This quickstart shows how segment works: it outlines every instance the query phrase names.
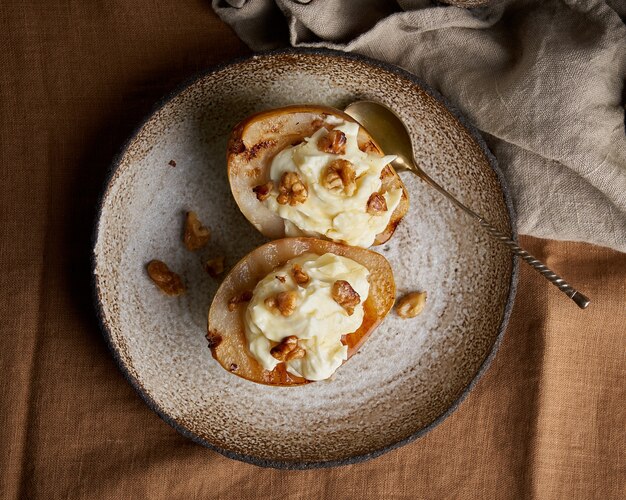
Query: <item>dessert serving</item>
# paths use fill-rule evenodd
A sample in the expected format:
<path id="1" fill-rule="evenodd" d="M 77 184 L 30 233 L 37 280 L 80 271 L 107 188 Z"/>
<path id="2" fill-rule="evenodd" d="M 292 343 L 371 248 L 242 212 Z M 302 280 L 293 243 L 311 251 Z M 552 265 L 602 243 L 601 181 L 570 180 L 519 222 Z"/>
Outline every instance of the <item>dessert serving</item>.
<path id="1" fill-rule="evenodd" d="M 343 465 L 371 458 L 423 434 L 450 413 L 492 359 L 510 312 L 518 271 L 507 248 L 469 225 L 454 207 L 412 175 L 399 174 L 416 205 L 402 219 L 395 237 L 376 249 L 387 259 L 355 246 L 349 250 L 324 236 L 314 240 L 337 245 L 339 249 L 274 241 L 263 247 L 267 239 L 285 238 L 285 220 L 260 201 L 254 188 L 270 181 L 271 160 L 282 150 L 316 134 L 313 115 L 327 121 L 334 111 L 309 114 L 308 129 L 276 146 L 265 162 L 254 163 L 263 153 L 263 128 L 239 130 L 246 152 L 234 159 L 243 170 L 233 173 L 233 147 L 229 175 L 226 166 L 227 144 L 236 123 L 262 110 L 306 102 L 343 106 L 366 97 L 400 111 L 424 167 L 463 200 L 503 230 L 515 230 L 510 201 L 494 159 L 477 132 L 428 89 L 398 68 L 392 69 L 356 55 L 316 50 L 264 53 L 215 69 L 167 100 L 138 128 L 114 163 L 98 209 L 93 248 L 93 278 L 98 314 L 108 344 L 126 377 L 151 408 L 184 435 L 227 456 L 259 465 L 293 469 Z M 357 280 L 343 278 L 359 296 L 364 318 L 357 332 L 369 331 L 368 318 L 378 326 L 356 352 L 359 335 L 346 334 L 347 358 L 330 379 L 307 383 L 288 369 L 303 369 L 298 347 L 309 353 L 303 339 L 291 339 L 300 307 L 284 319 L 290 325 L 279 341 L 268 341 L 281 360 L 272 371 L 265 369 L 249 350 L 244 321 L 255 287 L 275 269 L 284 267 L 286 289 L 267 290 L 268 295 L 296 291 L 302 299 L 309 289 L 298 290 L 288 261 L 313 253 L 319 258 L 328 253 L 345 257 L 369 269 L 369 289 L 361 294 Z M 289 308 L 289 293 L 260 310 L 274 325 Z M 259 227 L 277 227 L 275 232 L 256 230 L 242 215 L 240 208 Z M 395 291 L 379 289 L 384 282 L 395 283 L 396 310 L 390 310 Z M 280 112 L 280 120 L 293 124 L 279 130 L 293 130 L 297 121 Z M 402 198 L 387 224 L 390 229 L 406 199 Z M 281 141 L 280 132 L 270 132 L 268 139 Z M 281 377 L 290 379 L 290 387 L 279 386 Z M 385 154 L 397 154 L 396 149 L 380 147 Z M 210 310 L 210 334 L 207 342 L 207 314 Z M 322 340 L 336 346 L 336 337 Z M 271 198 L 281 194 L 275 186 Z M 307 195 L 316 190 L 307 184 Z"/>
<path id="2" fill-rule="evenodd" d="M 395 286 L 391 267 L 384 257 L 363 248 L 386 241 L 407 211 L 408 199 L 404 186 L 390 164 L 396 157 L 384 155 L 363 127 L 339 110 L 317 106 L 292 106 L 256 114 L 236 126 L 231 135 L 227 153 L 228 171 L 232 192 L 242 210 L 264 234 L 297 236 L 281 239 L 252 251 L 233 268 L 220 287 L 210 307 L 207 337 L 213 356 L 228 371 L 252 381 L 272 385 L 298 385 L 332 378 L 335 372 L 357 349 L 393 306 L 395 299 Z M 180 295 L 186 289 L 182 279 L 162 262 L 153 260 L 147 266 L 148 274 L 159 289 L 170 296 Z M 211 240 L 211 230 L 203 225 L 195 212 L 187 211 L 182 242 L 191 253 L 202 250 Z M 397 312 L 401 318 L 416 317 L 424 307 L 426 293 L 412 292 L 401 298 Z M 219 255 L 205 261 L 204 270 L 216 280 L 225 270 L 225 256 Z"/>
<path id="3" fill-rule="evenodd" d="M 355 246 L 366 247 L 383 243 L 391 237 L 397 225 L 408 210 L 408 195 L 402 182 L 389 163 L 396 157 L 384 154 L 370 135 L 349 116 L 335 108 L 302 105 L 276 109 L 255 114 L 237 125 L 234 129 L 229 140 L 227 156 L 229 179 L 233 195 L 243 214 L 264 235 L 273 239 L 288 236 L 314 236 Z"/>
<path id="4" fill-rule="evenodd" d="M 408 197 L 403 184 L 390 164 L 396 156 L 385 155 L 365 129 L 342 111 L 322 106 L 302 105 L 276 109 L 255 114 L 234 127 L 227 149 L 228 175 L 233 195 L 244 215 L 265 235 L 271 238 L 308 236 L 317 238 L 282 239 L 253 251 L 232 270 L 218 291 L 210 310 L 208 340 L 214 357 L 229 371 L 252 381 L 274 385 L 295 385 L 328 379 L 349 358 L 393 306 L 395 287 L 391 268 L 384 257 L 361 248 L 387 241 L 408 209 Z"/>
<path id="5" fill-rule="evenodd" d="M 383 256 L 368 250 L 313 238 L 285 238 L 268 243 L 252 251 L 231 270 L 220 287 L 210 308 L 208 340 L 213 356 L 225 369 L 248 380 L 271 385 L 297 385 L 330 378 L 341 364 L 353 355 L 394 305 L 395 287 L 391 266 Z"/>

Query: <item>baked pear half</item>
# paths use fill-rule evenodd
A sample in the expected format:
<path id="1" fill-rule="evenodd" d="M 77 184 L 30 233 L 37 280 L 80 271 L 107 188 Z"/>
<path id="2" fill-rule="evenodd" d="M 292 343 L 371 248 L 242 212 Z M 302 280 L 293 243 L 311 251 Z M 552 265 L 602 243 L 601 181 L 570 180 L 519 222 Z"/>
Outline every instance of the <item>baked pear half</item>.
<path id="1" fill-rule="evenodd" d="M 369 250 L 314 238 L 297 237 L 274 240 L 252 251 L 233 267 L 218 289 L 209 311 L 207 339 L 213 356 L 227 371 L 253 382 L 278 386 L 293 386 L 330 378 L 336 369 L 355 353 L 392 308 L 395 296 L 395 285 L 391 265 L 382 255 Z"/>
<path id="2" fill-rule="evenodd" d="M 394 157 L 384 155 L 376 141 L 350 116 L 335 108 L 313 105 L 297 105 L 260 112 L 249 117 L 235 126 L 228 142 L 227 155 L 228 175 L 233 196 L 244 216 L 267 238 L 276 239 L 288 236 L 311 236 L 366 248 L 372 245 L 380 245 L 390 238 L 409 207 L 408 194 L 401 180 L 389 163 Z"/>

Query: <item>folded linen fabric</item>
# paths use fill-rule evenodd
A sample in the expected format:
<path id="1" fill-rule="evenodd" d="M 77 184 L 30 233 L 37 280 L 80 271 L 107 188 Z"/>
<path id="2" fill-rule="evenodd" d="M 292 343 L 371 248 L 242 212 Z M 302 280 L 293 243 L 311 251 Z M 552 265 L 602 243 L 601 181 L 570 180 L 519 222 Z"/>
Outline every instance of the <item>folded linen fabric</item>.
<path id="1" fill-rule="evenodd" d="M 585 241 L 626 251 L 626 139 L 624 117 L 624 85 L 626 74 L 626 0 L 494 0 L 481 7 L 465 9 L 426 0 L 357 0 L 213 0 L 213 8 L 252 49 L 259 50 L 285 46 L 330 48 L 362 54 L 406 68 L 448 98 L 483 132 L 511 187 L 518 218 L 518 232 L 546 238 Z"/>

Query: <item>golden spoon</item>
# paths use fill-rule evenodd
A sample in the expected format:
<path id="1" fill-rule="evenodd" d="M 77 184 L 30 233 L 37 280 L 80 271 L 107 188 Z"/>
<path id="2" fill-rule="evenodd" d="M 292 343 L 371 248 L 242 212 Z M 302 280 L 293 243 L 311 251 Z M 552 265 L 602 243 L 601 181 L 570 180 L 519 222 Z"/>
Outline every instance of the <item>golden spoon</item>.
<path id="1" fill-rule="evenodd" d="M 493 237 L 507 246 L 512 252 L 530 265 L 575 302 L 582 309 L 586 308 L 591 302 L 586 296 L 572 287 L 544 264 L 519 246 L 510 236 L 500 231 L 453 196 L 423 171 L 415 161 L 410 136 L 404 124 L 394 111 L 382 104 L 371 101 L 358 101 L 349 105 L 344 111 L 365 128 L 379 144 L 385 153 L 398 155 L 392 164 L 396 171 L 409 171 L 415 174 L 428 184 L 446 197 L 458 207 L 478 221 L 483 228 Z"/>

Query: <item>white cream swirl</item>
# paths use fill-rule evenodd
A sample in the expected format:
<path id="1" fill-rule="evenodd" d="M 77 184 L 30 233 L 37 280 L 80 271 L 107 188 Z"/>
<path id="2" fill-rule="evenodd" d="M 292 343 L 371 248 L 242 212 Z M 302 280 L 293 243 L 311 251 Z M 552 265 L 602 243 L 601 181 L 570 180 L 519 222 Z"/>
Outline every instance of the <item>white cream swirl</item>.
<path id="1" fill-rule="evenodd" d="M 396 158 L 393 156 L 380 156 L 361 151 L 358 146 L 357 138 L 359 127 L 358 123 L 340 121 L 333 118 L 332 124 L 340 123 L 333 129 L 342 131 L 347 138 L 345 154 L 338 155 L 320 151 L 317 146 L 318 139 L 327 134 L 328 130 L 324 126 L 300 144 L 284 149 L 276 155 L 271 164 L 270 175 L 275 187 L 264 202 L 267 207 L 284 219 L 286 236 L 322 236 L 354 246 L 367 247 L 372 245 L 377 235 L 387 227 L 393 212 L 401 200 L 402 190 L 398 188 L 383 193 L 388 210 L 381 215 L 370 215 L 366 208 L 369 197 L 381 187 L 381 173 L 384 167 Z M 321 184 L 321 179 L 328 165 L 335 159 L 346 159 L 354 165 L 356 172 L 356 189 L 350 196 L 341 191 L 329 190 Z M 297 172 L 307 187 L 308 197 L 304 202 L 293 205 L 277 203 L 277 187 L 284 172 Z"/>
<path id="2" fill-rule="evenodd" d="M 292 259 L 263 278 L 254 289 L 252 298 L 245 312 L 245 331 L 249 349 L 255 359 L 267 370 L 273 370 L 280 361 L 270 354 L 270 349 L 286 337 L 293 335 L 299 338 L 299 345 L 307 351 L 304 357 L 286 362 L 287 371 L 308 380 L 323 380 L 329 378 L 346 359 L 348 349 L 341 341 L 341 336 L 356 331 L 362 323 L 364 315 L 363 304 L 369 295 L 368 269 L 351 259 L 330 253 L 322 255 L 307 253 Z M 360 296 L 361 300 L 351 316 L 332 298 L 331 289 L 336 280 L 346 280 Z M 290 316 L 284 316 L 269 309 L 264 300 L 286 290 L 297 293 L 296 309 Z M 298 285 L 293 278 L 292 269 L 295 264 L 299 264 L 310 279 L 306 285 Z"/>

